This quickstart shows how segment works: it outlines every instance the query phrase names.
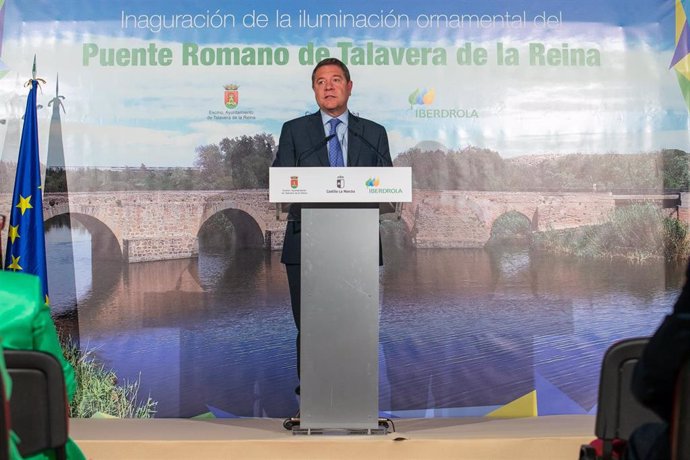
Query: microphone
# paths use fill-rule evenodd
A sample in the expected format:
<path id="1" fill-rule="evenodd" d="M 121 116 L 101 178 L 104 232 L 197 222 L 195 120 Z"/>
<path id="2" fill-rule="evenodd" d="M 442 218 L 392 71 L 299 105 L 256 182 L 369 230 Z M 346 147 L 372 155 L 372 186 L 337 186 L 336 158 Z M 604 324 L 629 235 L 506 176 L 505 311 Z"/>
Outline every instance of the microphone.
<path id="1" fill-rule="evenodd" d="M 392 161 L 386 157 L 373 145 L 365 138 L 358 133 L 353 130 L 348 126 L 348 131 L 354 136 L 358 138 L 370 149 L 375 152 L 377 156 L 382 162 L 384 166 L 391 167 L 393 166 Z"/>
<path id="2" fill-rule="evenodd" d="M 310 148 L 304 151 L 298 155 L 295 161 L 295 167 L 300 166 L 300 162 L 310 156 L 315 152 L 325 146 L 336 134 L 332 134 L 327 136 L 322 140 Z"/>

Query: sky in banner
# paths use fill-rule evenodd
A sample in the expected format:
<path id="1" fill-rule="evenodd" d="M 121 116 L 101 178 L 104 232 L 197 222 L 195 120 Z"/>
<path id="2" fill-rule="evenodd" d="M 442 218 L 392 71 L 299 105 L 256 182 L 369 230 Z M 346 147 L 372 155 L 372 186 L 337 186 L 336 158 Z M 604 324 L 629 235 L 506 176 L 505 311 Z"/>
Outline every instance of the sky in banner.
<path id="1" fill-rule="evenodd" d="M 151 0 L 146 2 L 134 1 L 106 1 L 84 2 L 81 8 L 65 8 L 64 2 L 58 3 L 47 0 L 28 2 L 9 0 L 8 4 L 26 21 L 39 21 L 111 22 L 119 18 L 123 11 L 129 14 L 197 14 L 232 13 L 238 15 L 252 11 L 273 12 L 277 10 L 294 15 L 303 9 L 315 13 L 330 13 L 339 11 L 356 13 L 393 14 L 406 13 L 410 15 L 441 13 L 502 15 L 508 12 L 516 13 L 525 11 L 532 15 L 545 11 L 562 11 L 569 22 L 613 23 L 624 27 L 659 22 L 668 19 L 666 13 L 673 8 L 674 0 L 653 1 L 645 0 L 617 0 L 602 2 L 598 0 L 560 1 L 511 0 L 480 2 L 473 0 L 457 1 L 437 0 L 409 3 L 386 1 L 373 3 L 367 0 L 353 0 L 344 5 L 325 5 L 320 1 L 310 1 L 286 2 L 278 0 L 266 0 L 256 3 L 219 1 L 172 1 Z M 665 44 L 671 47 L 672 41 Z"/>
<path id="2" fill-rule="evenodd" d="M 55 96 L 53 82 L 58 73 L 67 113 L 63 117 L 66 164 L 73 166 L 109 165 L 192 166 L 197 146 L 218 142 L 223 138 L 267 132 L 277 136 L 283 121 L 316 109 L 308 79 L 315 60 L 313 50 L 322 46 L 329 55 L 348 60 L 355 84 L 350 109 L 388 127 L 393 156 L 423 141 L 436 141 L 453 150 L 471 145 L 497 150 L 503 157 L 550 153 L 626 153 L 668 148 L 689 149 L 687 110 L 669 65 L 674 46 L 674 1 L 595 2 L 591 1 L 394 2 L 376 3 L 356 1 L 340 7 L 324 6 L 322 2 L 171 2 L 43 1 L 28 3 L 11 0 L 6 3 L 2 60 L 11 71 L 0 82 L 0 96 L 6 103 L 0 118 L 17 118 L 22 104 L 18 88 L 35 53 L 38 57 L 40 75 L 49 80 L 42 105 Z M 275 61 L 269 65 L 220 64 L 212 51 L 219 47 L 269 48 Z M 435 14 L 511 15 L 509 24 L 495 18 L 482 27 L 420 26 L 417 20 Z M 369 15 L 372 27 L 299 27 L 301 17 L 338 12 Z M 108 65 L 107 56 L 145 48 L 146 62 Z M 174 15 L 196 15 L 203 27 L 156 27 L 165 16 L 169 22 Z M 224 106 L 224 85 L 238 85 L 239 103 L 231 114 Z M 427 59 L 396 63 L 395 53 L 412 49 L 421 54 L 430 49 Z M 389 14 L 409 16 L 411 25 L 375 26 Z M 234 27 L 213 28 L 215 13 L 233 16 Z M 573 65 L 570 60 L 574 49 L 593 54 L 592 61 Z M 543 64 L 547 52 L 557 53 L 559 64 Z M 547 27 L 539 20 L 544 13 L 559 20 Z M 372 60 L 379 51 L 388 57 L 382 64 Z M 511 47 L 520 62 L 509 63 Z M 50 112 L 44 109 L 38 116 L 47 120 Z M 261 13 L 267 15 L 263 27 L 259 26 Z M 41 127 L 44 140 L 47 121 Z"/>
<path id="3" fill-rule="evenodd" d="M 145 39 L 158 39 L 176 41 L 192 39 L 199 43 L 233 42 L 300 43 L 306 38 L 337 34 L 338 30 L 347 32 L 347 36 L 386 38 L 390 36 L 390 28 L 375 26 L 379 22 L 385 22 L 396 16 L 405 15 L 410 18 L 410 23 L 396 29 L 406 32 L 400 36 L 409 40 L 461 31 L 464 38 L 485 34 L 485 28 L 467 24 L 459 29 L 433 25 L 427 18 L 436 14 L 479 15 L 512 17 L 510 29 L 517 30 L 515 20 L 521 16 L 530 24 L 534 18 L 542 14 L 559 16 L 565 22 L 573 24 L 609 24 L 635 31 L 626 38 L 633 42 L 656 30 L 673 26 L 673 0 L 646 1 L 642 0 L 601 2 L 593 0 L 576 1 L 494 1 L 484 2 L 468 1 L 452 2 L 435 0 L 424 2 L 375 2 L 356 0 L 343 5 L 328 5 L 315 1 L 284 2 L 272 0 L 256 3 L 212 1 L 157 1 L 141 2 L 133 1 L 63 2 L 59 4 L 46 0 L 28 3 L 9 0 L 7 16 L 10 27 L 5 33 L 11 36 L 44 29 L 46 22 L 59 21 L 61 33 L 123 35 Z M 210 23 L 214 15 L 232 15 L 235 21 L 234 25 L 198 28 L 132 27 L 131 21 L 123 32 L 123 17 L 149 18 L 164 17 L 168 23 L 176 15 L 199 15 Z M 300 18 L 308 14 L 312 25 L 317 14 L 372 14 L 374 27 L 360 28 L 329 28 L 300 26 Z M 674 46 L 672 35 L 665 34 L 648 43 L 658 49 L 668 49 Z M 278 17 L 291 16 L 290 26 L 278 27 Z M 258 14 L 266 14 L 268 22 L 261 26 L 255 21 Z M 12 23 L 21 24 L 21 28 L 11 27 Z M 14 21 L 21 18 L 25 23 Z"/>

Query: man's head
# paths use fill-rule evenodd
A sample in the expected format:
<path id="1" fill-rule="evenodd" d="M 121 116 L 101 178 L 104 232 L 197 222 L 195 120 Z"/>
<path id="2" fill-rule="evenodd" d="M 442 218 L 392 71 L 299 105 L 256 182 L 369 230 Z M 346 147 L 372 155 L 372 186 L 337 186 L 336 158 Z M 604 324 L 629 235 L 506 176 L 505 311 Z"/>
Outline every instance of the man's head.
<path id="1" fill-rule="evenodd" d="M 352 82 L 350 79 L 350 74 L 345 64 L 336 58 L 328 58 L 319 62 L 314 69 L 312 75 L 312 86 L 315 96 L 316 101 L 321 110 L 334 117 L 338 116 L 347 110 L 347 103 L 352 91 Z"/>

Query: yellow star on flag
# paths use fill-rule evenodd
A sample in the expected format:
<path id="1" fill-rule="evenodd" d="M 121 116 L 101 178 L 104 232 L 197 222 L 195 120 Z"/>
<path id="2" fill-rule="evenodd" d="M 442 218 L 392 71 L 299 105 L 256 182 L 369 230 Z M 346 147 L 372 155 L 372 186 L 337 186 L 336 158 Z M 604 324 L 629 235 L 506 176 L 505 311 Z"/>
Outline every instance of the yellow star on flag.
<path id="1" fill-rule="evenodd" d="M 14 244 L 15 240 L 15 239 L 20 237 L 18 230 L 19 225 L 15 226 L 10 225 L 9 228 L 8 235 L 10 239 L 12 244 Z"/>
<path id="2" fill-rule="evenodd" d="M 17 257 L 11 256 L 12 258 L 12 262 L 7 268 L 15 271 L 19 270 L 23 270 L 23 269 L 19 264 L 19 259 L 22 257 L 20 256 Z"/>
<path id="3" fill-rule="evenodd" d="M 22 216 L 23 216 L 27 208 L 28 209 L 32 209 L 33 207 L 30 203 L 31 198 L 32 196 L 31 195 L 26 198 L 25 198 L 20 195 L 19 204 L 16 205 L 16 207 L 20 208 Z"/>

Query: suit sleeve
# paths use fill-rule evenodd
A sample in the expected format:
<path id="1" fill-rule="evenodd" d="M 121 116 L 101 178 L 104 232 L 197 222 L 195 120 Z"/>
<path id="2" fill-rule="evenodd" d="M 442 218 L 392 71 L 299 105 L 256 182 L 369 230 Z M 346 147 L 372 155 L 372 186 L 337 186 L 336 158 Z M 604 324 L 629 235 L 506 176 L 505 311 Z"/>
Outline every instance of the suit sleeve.
<path id="1" fill-rule="evenodd" d="M 377 146 L 378 150 L 387 161 L 389 166 L 390 164 L 392 167 L 392 161 L 389 146 L 387 134 L 386 129 L 382 127 L 381 130 L 381 136 L 379 137 L 379 141 Z"/>
<path id="2" fill-rule="evenodd" d="M 274 167 L 288 167 L 295 166 L 296 160 L 295 145 L 292 130 L 289 124 L 285 123 L 282 127 L 276 156 L 272 165 Z"/>

